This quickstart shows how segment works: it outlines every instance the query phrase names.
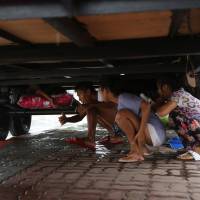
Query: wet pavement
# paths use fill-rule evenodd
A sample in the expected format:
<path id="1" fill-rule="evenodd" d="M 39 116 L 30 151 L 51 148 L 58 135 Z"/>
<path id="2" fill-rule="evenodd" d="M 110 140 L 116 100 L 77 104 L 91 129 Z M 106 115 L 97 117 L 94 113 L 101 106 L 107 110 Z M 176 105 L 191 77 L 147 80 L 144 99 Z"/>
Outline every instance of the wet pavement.
<path id="1" fill-rule="evenodd" d="M 60 200 L 64 199 L 71 200 L 79 200 L 83 199 L 92 200 L 149 200 L 166 199 L 179 200 L 186 199 L 195 200 L 200 199 L 200 162 L 190 161 L 178 161 L 174 152 L 168 152 L 168 149 L 162 148 L 156 151 L 154 155 L 148 158 L 144 162 L 132 163 L 118 163 L 118 158 L 124 155 L 128 150 L 128 144 L 110 146 L 106 146 L 98 144 L 95 152 L 90 150 L 81 148 L 75 145 L 70 145 L 65 142 L 66 138 L 74 136 L 85 136 L 85 131 L 81 132 L 69 130 L 52 130 L 42 134 L 25 136 L 14 138 L 0 144 L 0 200 L 21 200 L 34 200 L 38 199 L 47 200 Z M 96 137 L 99 138 L 106 133 L 100 129 Z"/>

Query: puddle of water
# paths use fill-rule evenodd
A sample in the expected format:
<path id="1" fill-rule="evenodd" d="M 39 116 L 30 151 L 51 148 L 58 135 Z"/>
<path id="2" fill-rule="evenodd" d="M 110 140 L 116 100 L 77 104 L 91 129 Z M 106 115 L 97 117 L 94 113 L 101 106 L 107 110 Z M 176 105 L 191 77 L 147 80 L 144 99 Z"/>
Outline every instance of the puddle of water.
<path id="1" fill-rule="evenodd" d="M 64 125 L 61 127 L 58 120 L 59 115 L 52 115 L 46 116 L 42 115 L 40 116 L 36 115 L 38 116 L 32 116 L 32 122 L 30 131 L 30 135 L 20 136 L 16 138 L 21 139 L 26 139 L 25 144 L 34 151 L 40 146 L 44 146 L 41 148 L 45 149 L 58 148 L 56 147 L 67 149 L 73 149 L 71 145 L 65 144 L 63 144 L 63 140 L 66 138 L 71 137 L 79 137 L 87 134 L 87 120 L 85 117 L 81 122 L 75 123 L 68 123 Z M 103 158 L 107 155 L 111 153 L 111 151 L 106 147 L 98 142 L 96 142 L 96 149 L 95 153 L 98 157 L 98 160 Z M 97 125 L 97 130 L 96 134 L 97 138 L 100 138 L 106 135 L 107 131 L 98 126 Z M 8 139 L 12 138 L 11 134 L 10 133 Z M 31 136 L 31 140 L 27 139 Z M 83 149 L 84 152 L 88 149 Z M 81 149 L 78 150 L 81 151 Z"/>
<path id="2" fill-rule="evenodd" d="M 97 143 L 96 146 L 96 152 L 94 153 L 104 156 L 110 153 L 111 151 L 103 145 Z"/>
<path id="3" fill-rule="evenodd" d="M 85 117 L 81 122 L 75 123 L 66 123 L 65 125 L 61 126 L 58 120 L 58 117 L 61 115 L 48 115 L 46 116 L 42 115 L 38 115 L 36 116 L 32 116 L 32 121 L 31 126 L 30 133 L 34 135 L 42 132 L 54 129 L 59 129 L 64 130 L 62 129 L 73 130 L 82 130 L 87 128 L 86 124 L 87 122 Z M 70 115 L 69 116 L 70 118 Z"/>
<path id="4" fill-rule="evenodd" d="M 52 133 L 58 130 L 63 130 L 80 131 L 86 131 L 87 129 L 87 119 L 85 118 L 81 121 L 77 123 L 66 123 L 65 125 L 61 126 L 58 120 L 58 117 L 61 115 L 34 115 L 36 116 L 32 116 L 32 120 L 31 124 L 30 133 L 31 136 L 36 135 L 43 133 Z M 9 133 L 7 139 L 7 140 L 13 137 L 9 131 Z M 69 116 L 70 118 L 70 115 Z"/>

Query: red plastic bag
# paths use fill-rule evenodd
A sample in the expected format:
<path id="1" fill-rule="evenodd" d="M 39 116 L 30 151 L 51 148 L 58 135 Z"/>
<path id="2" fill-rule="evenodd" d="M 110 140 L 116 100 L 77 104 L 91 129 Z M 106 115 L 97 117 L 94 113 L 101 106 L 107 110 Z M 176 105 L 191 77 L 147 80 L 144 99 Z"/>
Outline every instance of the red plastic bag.
<path id="1" fill-rule="evenodd" d="M 45 99 L 44 97 L 38 96 L 21 96 L 17 104 L 21 107 L 27 109 L 50 109 L 54 108 L 54 107 L 49 100 Z M 72 102 L 73 98 L 73 96 L 69 94 L 65 93 L 64 94 L 54 95 L 51 96 L 51 97 L 53 100 L 55 105 L 60 106 L 70 106 Z"/>
<path id="2" fill-rule="evenodd" d="M 65 93 L 63 94 L 53 95 L 51 96 L 53 100 L 55 105 L 62 106 L 70 106 L 72 102 L 73 98 L 73 96 L 69 94 Z"/>

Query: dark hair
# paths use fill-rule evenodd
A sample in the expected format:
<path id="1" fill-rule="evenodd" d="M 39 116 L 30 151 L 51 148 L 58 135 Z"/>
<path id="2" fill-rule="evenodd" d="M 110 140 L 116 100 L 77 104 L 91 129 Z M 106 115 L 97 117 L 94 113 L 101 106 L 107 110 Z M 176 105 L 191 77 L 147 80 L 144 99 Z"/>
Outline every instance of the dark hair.
<path id="1" fill-rule="evenodd" d="M 167 77 L 163 77 L 161 78 L 157 81 L 157 85 L 160 87 L 164 87 L 162 86 L 167 85 L 171 88 L 172 92 L 177 91 L 179 88 L 180 90 L 181 85 L 181 81 L 182 82 L 180 77 L 169 77 L 171 78 Z"/>
<path id="2" fill-rule="evenodd" d="M 119 76 L 105 76 L 101 78 L 100 83 L 100 88 L 103 89 L 109 89 L 111 91 L 114 96 L 118 96 L 121 92 L 121 80 Z"/>
<path id="3" fill-rule="evenodd" d="M 89 90 L 93 93 L 96 93 L 95 89 L 92 82 L 80 82 L 76 85 L 75 89 L 76 93 L 78 90 L 84 91 Z"/>

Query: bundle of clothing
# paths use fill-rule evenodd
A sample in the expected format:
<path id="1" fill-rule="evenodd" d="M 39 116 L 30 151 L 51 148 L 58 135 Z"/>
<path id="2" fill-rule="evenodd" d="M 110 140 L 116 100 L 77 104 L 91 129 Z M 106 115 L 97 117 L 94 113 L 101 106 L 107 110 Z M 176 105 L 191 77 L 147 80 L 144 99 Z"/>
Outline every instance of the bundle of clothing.
<path id="1" fill-rule="evenodd" d="M 67 93 L 61 93 L 63 94 L 52 95 L 50 96 L 53 101 L 51 101 L 47 99 L 42 96 L 38 95 L 25 95 L 20 97 L 17 103 L 21 108 L 30 109 L 51 109 L 55 108 L 54 104 L 55 105 L 58 107 L 69 106 L 71 106 L 73 101 L 73 96 Z"/>

